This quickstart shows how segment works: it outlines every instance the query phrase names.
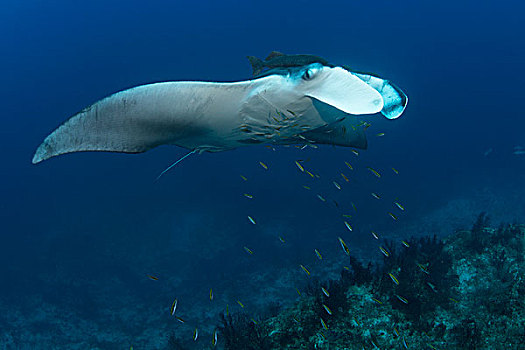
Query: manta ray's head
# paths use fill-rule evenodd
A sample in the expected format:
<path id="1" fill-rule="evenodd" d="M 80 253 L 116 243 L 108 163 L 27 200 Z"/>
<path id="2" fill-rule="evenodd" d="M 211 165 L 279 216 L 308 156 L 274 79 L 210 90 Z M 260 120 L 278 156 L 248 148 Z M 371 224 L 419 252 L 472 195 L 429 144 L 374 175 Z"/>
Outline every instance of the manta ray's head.
<path id="1" fill-rule="evenodd" d="M 305 137 L 314 142 L 361 148 L 366 148 L 366 137 L 362 125 L 361 115 L 376 114 L 384 108 L 383 96 L 375 89 L 358 77 L 341 67 L 329 66 L 317 62 L 303 66 L 274 68 L 266 72 L 266 76 L 255 80 L 258 87 L 250 96 L 242 112 L 246 125 L 258 125 L 253 134 L 247 135 L 249 142 L 255 141 L 261 143 L 270 138 L 280 144 L 303 142 Z M 273 111 L 278 111 L 279 118 L 266 117 Z M 255 115 L 263 116 L 263 119 L 256 120 Z"/>
<path id="2" fill-rule="evenodd" d="M 308 120 L 313 128 L 326 125 L 353 115 L 374 114 L 380 112 L 384 107 L 383 97 L 378 91 L 350 72 L 340 67 L 323 65 L 319 63 L 315 63 L 304 66 L 296 67 L 277 68 L 267 71 L 267 76 L 261 79 L 269 79 L 273 84 L 264 84 L 265 96 L 275 106 L 283 110 L 290 110 Z M 322 125 L 313 122 L 314 115 L 322 120 Z"/>
<path id="3" fill-rule="evenodd" d="M 331 67 L 322 65 L 319 63 L 315 63 L 300 68 L 290 72 L 289 79 L 294 82 L 296 91 L 308 97 L 329 105 L 345 113 L 354 115 L 379 113 L 383 108 L 383 98 L 379 92 L 348 71 L 340 67 Z"/>

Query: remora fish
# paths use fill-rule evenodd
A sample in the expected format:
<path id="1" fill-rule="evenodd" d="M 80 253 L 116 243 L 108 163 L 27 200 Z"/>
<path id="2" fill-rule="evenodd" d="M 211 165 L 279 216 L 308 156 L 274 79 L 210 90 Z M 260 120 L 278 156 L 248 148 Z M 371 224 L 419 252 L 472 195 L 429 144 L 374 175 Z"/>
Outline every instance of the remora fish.
<path id="1" fill-rule="evenodd" d="M 306 55 L 302 54 L 296 55 L 286 55 L 280 52 L 276 51 L 272 51 L 267 57 L 264 61 L 256 57 L 252 56 L 247 56 L 249 61 L 252 66 L 253 72 L 254 77 L 259 77 L 265 68 L 271 69 L 282 68 L 295 67 L 302 66 L 314 63 L 319 63 L 326 66 L 329 66 L 329 63 L 324 59 L 320 57 L 312 55 Z"/>
<path id="2" fill-rule="evenodd" d="M 180 160 L 193 153 L 225 151 L 252 144 L 294 145 L 304 143 L 304 139 L 323 144 L 330 144 L 365 149 L 367 145 L 365 133 L 356 115 L 382 113 L 389 119 L 397 118 L 406 107 L 406 95 L 395 89 L 395 98 L 385 92 L 385 86 L 378 84 L 387 80 L 361 74 L 357 75 L 344 68 L 327 64 L 324 60 L 297 57 L 294 64 L 280 61 L 263 77 L 250 80 L 228 83 L 189 81 L 156 83 L 140 86 L 119 92 L 103 99 L 86 108 L 65 122 L 48 136 L 37 149 L 32 160 L 35 164 L 55 156 L 68 153 L 86 151 L 104 151 L 128 153 L 141 153 L 161 145 L 176 145 L 191 151 Z M 383 113 L 386 105 L 390 110 L 395 107 L 396 113 Z M 278 118 L 268 118 L 277 114 Z M 290 58 L 281 57 L 285 61 Z"/>

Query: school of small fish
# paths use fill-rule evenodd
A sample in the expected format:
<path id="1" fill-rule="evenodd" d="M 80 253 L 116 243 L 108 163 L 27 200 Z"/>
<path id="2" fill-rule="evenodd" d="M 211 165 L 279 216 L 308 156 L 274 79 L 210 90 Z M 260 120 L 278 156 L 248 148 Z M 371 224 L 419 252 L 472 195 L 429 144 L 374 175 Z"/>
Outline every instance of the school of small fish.
<path id="1" fill-rule="evenodd" d="M 300 174 L 305 174 L 308 181 L 314 181 L 322 178 L 309 165 L 310 159 L 296 159 L 294 163 Z M 304 142 L 294 147 L 302 150 L 309 146 L 313 148 L 318 148 L 313 142 L 301 135 L 295 135 Z M 170 314 L 181 323 L 187 322 L 176 314 L 179 299 L 175 298 L 170 308 Z M 349 222 L 353 215 L 347 214 L 341 214 L 344 219 L 342 221 L 348 232 L 355 234 L 354 228 Z M 339 178 L 345 186 L 355 183 L 354 176 L 348 176 L 343 172 L 339 172 Z M 350 249 L 342 237 L 337 237 L 344 254 L 350 255 Z M 290 109 L 287 114 L 279 113 L 272 118 L 277 122 L 286 120 L 286 115 L 295 115 Z M 321 316 L 320 321 L 321 330 L 319 334 L 324 337 L 323 331 L 329 331 L 328 323 Z M 405 208 L 397 198 L 391 202 L 397 211 L 404 212 Z M 397 275 L 392 272 L 387 275 L 395 286 L 401 284 Z M 367 165 L 367 170 L 378 179 L 382 179 L 382 173 Z M 344 185 L 331 178 L 331 183 L 337 191 L 344 191 Z M 334 313 L 326 304 L 322 304 L 327 321 Z M 312 275 L 309 269 L 303 264 L 298 264 L 306 278 Z M 344 165 L 352 174 L 356 174 L 356 170 L 350 162 L 344 160 Z M 214 329 L 211 344 L 215 348 L 218 340 L 218 330 Z M 378 246 L 380 253 L 386 258 L 390 257 L 390 252 L 382 246 Z M 396 298 L 403 304 L 408 304 L 409 300 L 403 296 L 395 294 Z M 199 338 L 199 332 L 196 326 L 193 331 L 192 338 L 195 343 Z M 270 171 L 270 165 L 260 160 L 259 165 L 266 171 Z M 419 269 L 426 274 L 430 274 L 425 264 L 418 264 Z M 314 249 L 315 255 L 319 261 L 323 261 L 323 256 L 318 249 Z M 322 202 L 327 202 L 327 197 L 317 192 L 316 197 Z M 249 192 L 244 192 L 243 197 L 254 201 L 254 195 Z M 331 297 L 326 287 L 321 287 L 322 294 L 327 298 Z M 372 198 L 385 201 L 377 192 L 371 192 Z M 257 223 L 253 216 L 246 215 L 249 223 L 256 225 Z M 250 256 L 254 254 L 251 248 L 243 246 L 244 251 Z M 328 197 L 336 208 L 340 207 L 339 201 Z M 374 240 L 380 240 L 380 236 L 374 231 L 370 231 Z M 213 289 L 209 288 L 209 301 L 214 301 Z M 386 213 L 396 222 L 399 218 L 391 212 Z M 382 306 L 383 302 L 376 298 L 371 298 L 374 303 Z M 353 200 L 350 205 L 355 214 L 358 210 Z M 281 245 L 287 241 L 281 236 L 276 235 Z M 146 275 L 149 279 L 155 281 L 160 279 L 154 275 Z M 406 248 L 410 247 L 409 243 L 403 240 L 399 243 Z M 249 184 L 248 177 L 239 175 L 243 182 Z M 400 174 L 395 167 L 390 167 L 395 176 Z M 241 309 L 245 308 L 244 304 L 239 300 L 235 300 Z M 394 327 L 394 333 L 397 338 L 401 336 L 398 329 Z M 359 151 L 351 148 L 350 152 L 359 157 Z M 303 189 L 312 190 L 312 185 L 302 185 Z M 408 349 L 408 345 L 402 336 L 402 346 Z M 266 148 L 276 152 L 275 146 L 267 145 Z M 429 283 L 428 287 L 437 292 L 435 286 Z M 296 293 L 301 297 L 301 292 L 298 288 L 294 287 Z M 362 126 L 367 128 L 371 125 L 363 121 Z M 386 134 L 382 132 L 375 135 L 382 138 Z M 229 305 L 226 303 L 226 314 L 229 315 Z M 371 341 L 375 348 L 379 348 L 372 339 Z M 300 320 L 293 316 L 295 322 L 300 323 Z M 257 324 L 255 319 L 251 317 L 252 323 Z M 361 324 L 354 319 L 356 326 Z M 345 265 L 344 268 L 350 269 Z"/>

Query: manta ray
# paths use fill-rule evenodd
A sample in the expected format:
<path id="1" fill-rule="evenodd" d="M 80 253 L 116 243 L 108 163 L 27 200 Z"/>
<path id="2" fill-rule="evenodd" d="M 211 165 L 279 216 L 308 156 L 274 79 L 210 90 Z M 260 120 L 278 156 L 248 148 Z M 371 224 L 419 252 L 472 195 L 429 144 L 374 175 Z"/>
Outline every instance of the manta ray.
<path id="1" fill-rule="evenodd" d="M 86 151 L 102 151 L 132 153 L 141 153 L 162 145 L 177 145 L 195 153 L 224 151 L 255 144 L 292 145 L 311 143 L 328 144 L 365 149 L 367 145 L 365 130 L 369 124 L 361 120 L 361 116 L 379 113 L 389 119 L 395 119 L 402 114 L 408 101 L 405 93 L 387 80 L 368 74 L 353 72 L 343 66 L 332 65 L 323 59 L 313 55 L 288 55 L 274 52 L 264 61 L 251 59 L 256 76 L 251 80 L 233 82 L 174 81 L 142 85 L 116 93 L 97 102 L 71 117 L 44 139 L 31 160 L 35 164 L 62 154 Z"/>

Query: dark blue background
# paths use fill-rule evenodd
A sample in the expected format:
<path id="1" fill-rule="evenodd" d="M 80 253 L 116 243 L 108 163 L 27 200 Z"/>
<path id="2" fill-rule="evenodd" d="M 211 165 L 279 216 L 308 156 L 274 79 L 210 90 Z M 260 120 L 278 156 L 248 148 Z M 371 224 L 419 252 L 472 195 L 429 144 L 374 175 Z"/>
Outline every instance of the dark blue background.
<path id="1" fill-rule="evenodd" d="M 351 200 L 363 202 L 363 212 L 356 221 L 364 230 L 375 224 L 388 231 L 391 227 L 390 217 L 375 214 L 368 193 L 375 188 L 403 201 L 408 211 L 399 224 L 415 222 L 458 197 L 476 199 L 482 193 L 489 193 L 484 210 L 499 212 L 504 219 L 523 219 L 521 202 L 525 157 L 512 154 L 514 145 L 524 146 L 523 85 L 525 46 L 522 19 L 524 5 L 517 1 L 414 1 L 332 2 L 169 1 L 29 1 L 4 4 L 0 16 L 2 82 L 0 86 L 1 114 L 0 143 L 2 159 L 0 170 L 0 261 L 6 272 L 0 295 L 7 298 L 21 291 L 39 293 L 41 276 L 62 263 L 70 275 L 96 280 L 115 275 L 125 276 L 129 267 L 129 286 L 135 285 L 136 271 L 147 273 L 154 266 L 171 274 L 177 273 L 162 262 L 169 249 L 177 249 L 177 231 L 203 231 L 203 239 L 229 229 L 236 251 L 220 250 L 213 258 L 224 263 L 223 272 L 240 268 L 237 263 L 244 244 L 269 252 L 258 264 L 271 264 L 285 258 L 254 234 L 244 216 L 252 214 L 278 231 L 295 232 L 296 254 L 322 244 L 319 234 L 324 227 L 332 227 L 338 216 L 301 188 L 303 181 L 293 163 L 296 158 L 311 157 L 312 168 L 324 176 L 323 193 L 334 193 L 329 176 L 337 177 L 346 160 L 380 169 L 399 168 L 400 177 L 386 176 L 377 184 L 363 171 L 348 197 L 337 197 L 348 208 Z M 391 79 L 409 94 L 409 105 L 403 117 L 392 122 L 378 118 L 370 133 L 369 149 L 357 159 L 346 149 L 327 147 L 303 152 L 288 148 L 273 152 L 259 146 L 220 153 L 190 157 L 157 183 L 152 183 L 158 173 L 185 152 L 174 147 L 163 147 L 141 155 L 89 153 L 62 156 L 35 166 L 30 163 L 34 151 L 45 136 L 68 117 L 93 102 L 116 91 L 146 83 L 171 80 L 231 81 L 248 79 L 252 72 L 245 55 L 264 57 L 273 49 L 289 53 L 310 53 Z M 220 267 L 215 263 L 201 264 L 188 250 L 178 256 L 180 266 L 211 277 Z M 455 215 L 469 223 L 473 212 L 460 207 Z M 247 205 L 241 193 L 254 192 L 258 200 Z M 262 160 L 271 166 L 266 174 L 257 163 Z M 243 183 L 238 174 L 250 177 L 250 183 Z M 384 139 L 372 136 L 384 130 Z"/>

